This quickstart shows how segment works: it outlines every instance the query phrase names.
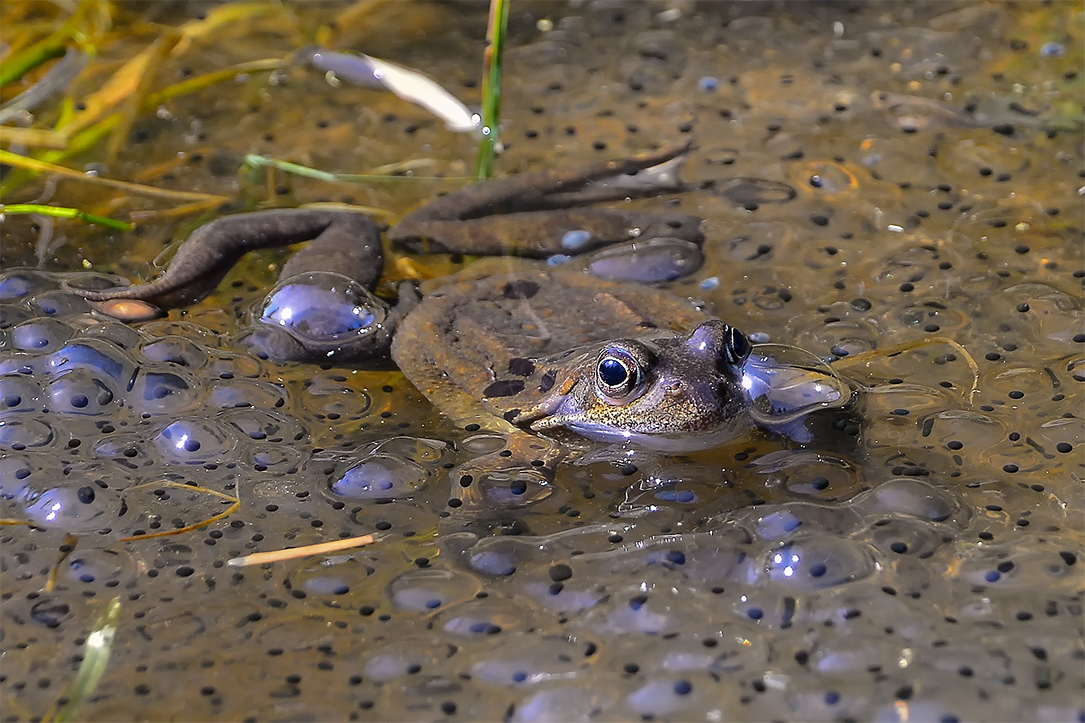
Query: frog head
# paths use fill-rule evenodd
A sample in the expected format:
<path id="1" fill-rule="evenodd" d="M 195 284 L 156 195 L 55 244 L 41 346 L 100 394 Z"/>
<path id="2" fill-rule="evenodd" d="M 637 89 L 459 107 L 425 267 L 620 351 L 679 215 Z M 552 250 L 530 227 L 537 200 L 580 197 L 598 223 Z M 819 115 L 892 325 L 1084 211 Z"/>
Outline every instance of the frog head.
<path id="1" fill-rule="evenodd" d="M 556 371 L 554 387 L 531 408 L 523 411 L 512 420 L 515 424 L 539 431 L 564 428 L 591 439 L 612 442 L 630 441 L 646 447 L 675 453 L 711 447 L 742 434 L 750 426 L 746 414 L 752 401 L 743 386 L 743 368 L 752 348 L 743 333 L 716 318 L 702 323 L 686 335 L 670 333 L 636 339 L 616 339 L 567 357 Z"/>

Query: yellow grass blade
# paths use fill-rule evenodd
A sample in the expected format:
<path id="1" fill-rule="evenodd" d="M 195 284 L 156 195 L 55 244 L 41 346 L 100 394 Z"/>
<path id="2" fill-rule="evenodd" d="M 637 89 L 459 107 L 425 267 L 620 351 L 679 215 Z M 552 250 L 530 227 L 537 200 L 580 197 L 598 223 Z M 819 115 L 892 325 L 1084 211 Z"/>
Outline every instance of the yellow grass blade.
<path id="1" fill-rule="evenodd" d="M 147 60 L 143 70 L 127 99 L 123 101 L 118 124 L 113 130 L 106 146 L 106 163 L 112 165 L 122 146 L 126 142 L 128 134 L 143 105 L 142 101 L 150 91 L 159 70 L 170 51 L 177 45 L 181 38 L 181 32 L 169 28 L 153 42 L 146 51 Z"/>
<path id="2" fill-rule="evenodd" d="M 970 353 L 959 343 L 952 339 L 942 336 L 932 336 L 883 348 L 878 348 L 836 360 L 831 365 L 833 369 L 844 368 L 861 364 L 931 344 L 945 344 L 951 346 L 962 355 L 973 374 L 973 380 L 967 403 L 972 404 L 975 395 L 978 391 L 978 385 L 980 373 L 978 365 Z"/>
<path id="3" fill-rule="evenodd" d="M 82 172 L 76 170 L 20 155 L 0 149 L 0 162 L 14 167 L 41 173 L 52 173 L 62 177 L 124 190 L 137 195 L 178 200 L 191 200 L 224 202 L 230 199 L 224 196 L 194 192 L 169 190 L 96 176 L 89 176 Z"/>
<path id="4" fill-rule="evenodd" d="M 232 503 L 226 510 L 220 513 L 199 522 L 179 528 L 152 533 L 122 537 L 120 541 L 124 542 L 139 541 L 182 534 L 202 528 L 214 522 L 224 518 L 234 513 L 240 508 L 241 502 L 240 497 L 233 497 L 209 488 L 184 484 L 175 482 L 157 481 L 126 488 L 126 492 L 151 486 L 158 487 L 170 487 L 187 491 L 198 491 L 219 497 Z"/>
<path id="5" fill-rule="evenodd" d="M 69 140 L 69 136 L 67 132 L 48 129 L 15 127 L 11 126 L 0 126 L 0 143 L 24 145 L 33 148 L 40 148 L 63 149 L 67 147 Z"/>

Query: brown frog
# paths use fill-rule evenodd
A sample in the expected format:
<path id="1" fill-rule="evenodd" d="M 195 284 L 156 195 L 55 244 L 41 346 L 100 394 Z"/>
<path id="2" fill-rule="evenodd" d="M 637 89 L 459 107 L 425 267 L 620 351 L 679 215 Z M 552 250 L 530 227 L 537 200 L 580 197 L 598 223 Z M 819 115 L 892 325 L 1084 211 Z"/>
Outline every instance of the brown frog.
<path id="1" fill-rule="evenodd" d="M 742 387 L 743 368 L 751 349 L 743 333 L 697 310 L 689 301 L 652 288 L 611 281 L 514 259 L 485 259 L 428 290 L 421 304 L 404 319 L 392 343 L 392 357 L 409 380 L 446 414 L 469 429 L 474 424 L 507 438 L 500 452 L 470 461 L 458 470 L 457 496 L 469 502 L 493 484 L 493 472 L 543 480 L 568 451 L 568 431 L 596 441 L 627 443 L 672 453 L 707 448 L 751 430 L 750 397 Z M 528 432 L 547 434 L 550 441 Z"/>
<path id="2" fill-rule="evenodd" d="M 706 448 L 743 434 L 756 424 L 772 427 L 795 421 L 796 412 L 846 405 L 851 389 L 833 373 L 761 365 L 757 374 L 749 374 L 751 347 L 743 333 L 695 308 L 689 301 L 652 287 L 608 280 L 540 262 L 507 257 L 478 261 L 452 277 L 425 284 L 420 304 L 412 286 L 402 286 L 399 305 L 390 311 L 367 292 L 379 278 L 381 263 L 379 229 L 362 215 L 324 211 L 280 210 L 227 217 L 199 229 L 180 249 L 162 278 L 144 285 L 104 290 L 76 290 L 115 316 L 132 319 L 155 310 L 140 304 L 167 306 L 191 303 L 210 292 L 238 257 L 252 248 L 316 239 L 291 259 L 258 317 L 249 340 L 271 357 L 346 360 L 388 351 L 409 380 L 456 423 L 505 436 L 504 448 L 465 463 L 456 473 L 455 496 L 466 502 L 483 501 L 495 482 L 516 488 L 526 476 L 544 484 L 568 450 L 561 433 L 673 452 Z M 391 240 L 406 247 L 544 257 L 635 238 L 638 245 L 650 247 L 649 236 L 671 237 L 671 250 L 700 242 L 699 220 L 691 216 L 563 206 L 610 198 L 681 189 L 672 172 L 689 147 L 680 147 L 563 172 L 547 171 L 497 180 L 439 198 L 406 217 L 388 233 Z M 791 390 L 815 376 L 795 398 L 772 394 L 773 383 Z M 784 407 L 778 417 L 764 405 Z M 344 313 L 329 313 L 336 303 Z"/>

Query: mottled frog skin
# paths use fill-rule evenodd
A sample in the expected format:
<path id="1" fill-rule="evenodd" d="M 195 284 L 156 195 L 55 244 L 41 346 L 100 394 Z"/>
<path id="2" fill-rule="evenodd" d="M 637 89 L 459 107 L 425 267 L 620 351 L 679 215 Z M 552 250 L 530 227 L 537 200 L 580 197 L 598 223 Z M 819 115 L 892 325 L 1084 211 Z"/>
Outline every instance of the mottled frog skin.
<path id="1" fill-rule="evenodd" d="M 565 428 L 593 440 L 634 441 L 643 446 L 669 451 L 695 450 L 734 436 L 750 425 L 744 414 L 750 402 L 741 388 L 742 368 L 751 348 L 742 333 L 696 309 L 690 302 L 657 289 L 596 279 L 591 276 L 515 259 L 485 259 L 454 276 L 431 285 L 421 305 L 404 320 L 392 344 L 392 357 L 409 379 L 439 407 L 459 421 L 486 420 L 490 428 L 508 433 L 516 427 L 539 432 Z"/>

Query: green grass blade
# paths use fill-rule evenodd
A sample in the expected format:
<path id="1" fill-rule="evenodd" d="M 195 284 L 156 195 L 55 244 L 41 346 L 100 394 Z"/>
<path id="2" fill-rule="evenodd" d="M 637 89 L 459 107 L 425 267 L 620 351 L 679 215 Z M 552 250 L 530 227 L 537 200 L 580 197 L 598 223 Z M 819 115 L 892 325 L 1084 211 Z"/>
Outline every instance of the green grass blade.
<path id="1" fill-rule="evenodd" d="M 39 42 L 16 57 L 6 62 L 0 70 L 0 86 L 13 82 L 40 65 L 50 60 L 64 55 L 66 49 L 67 37 L 51 37 Z"/>
<path id="2" fill-rule="evenodd" d="M 500 111 L 502 54 L 511 0 L 491 0 L 489 26 L 487 34 L 487 46 L 484 54 L 483 71 L 481 139 L 476 165 L 476 178 L 481 181 L 492 177 L 495 153 L 498 145 Z"/>
<path id="3" fill-rule="evenodd" d="M 0 204 L 0 216 L 7 215 L 15 215 L 35 213 L 59 218 L 78 219 L 88 223 L 96 224 L 123 231 L 129 231 L 133 228 L 132 224 L 125 222 L 95 215 L 74 208 L 43 205 L 37 204 L 12 204 L 4 205 Z"/>
<path id="4" fill-rule="evenodd" d="M 432 159 L 411 159 L 382 166 L 366 173 L 332 173 L 299 164 L 254 154 L 247 154 L 243 159 L 243 170 L 265 168 L 271 168 L 317 180 L 331 182 L 362 183 L 378 181 L 459 181 L 468 177 L 462 176 L 426 176 L 413 174 L 414 169 L 436 165 Z M 405 175 L 405 171 L 411 171 L 413 175 Z"/>
<path id="5" fill-rule="evenodd" d="M 322 181 L 333 181 L 340 180 L 337 175 L 291 162 L 269 158 L 255 154 L 249 154 L 244 157 L 243 162 L 246 167 L 253 168 L 269 167 Z"/>

